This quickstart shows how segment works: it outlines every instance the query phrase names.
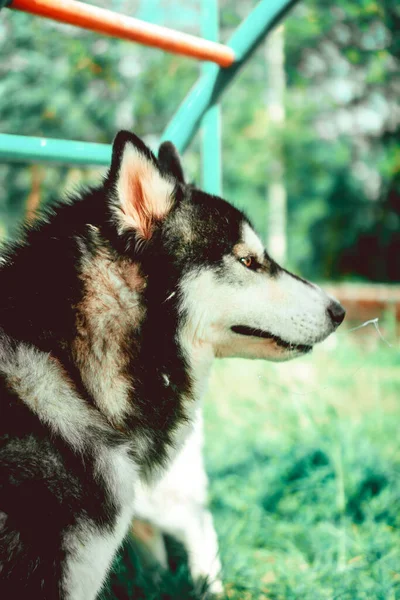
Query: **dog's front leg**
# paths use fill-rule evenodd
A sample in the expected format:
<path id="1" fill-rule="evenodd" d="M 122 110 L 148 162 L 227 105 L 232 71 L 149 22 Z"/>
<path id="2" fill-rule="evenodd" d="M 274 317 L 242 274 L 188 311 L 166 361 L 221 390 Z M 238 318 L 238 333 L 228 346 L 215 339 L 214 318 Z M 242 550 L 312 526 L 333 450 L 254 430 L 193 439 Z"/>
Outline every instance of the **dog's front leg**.
<path id="1" fill-rule="evenodd" d="M 218 594 L 223 591 L 221 579 L 221 566 L 219 555 L 217 535 L 214 527 L 211 512 L 204 506 L 182 499 L 175 502 L 175 506 L 169 510 L 167 514 L 160 513 L 151 517 L 152 523 L 135 520 L 132 530 L 134 535 L 142 541 L 154 560 L 166 569 L 168 562 L 162 531 L 174 537 L 183 544 L 188 554 L 189 565 L 191 574 L 194 580 L 207 580 L 211 593 Z M 147 513 L 147 518 L 151 518 Z"/>
<path id="2" fill-rule="evenodd" d="M 163 532 L 171 535 L 183 544 L 188 553 L 191 572 L 194 579 L 203 578 L 207 579 L 214 594 L 223 591 L 220 576 L 221 565 L 219 559 L 217 535 L 214 528 L 212 516 L 206 506 L 208 481 L 206 476 L 202 454 L 203 438 L 202 415 L 200 409 L 197 414 L 193 429 L 181 450 L 176 456 L 162 478 L 153 486 L 143 484 L 138 486 L 135 496 L 135 514 L 138 519 L 143 519 L 154 527 L 143 523 L 141 531 L 136 532 L 156 559 L 160 554 L 160 544 L 154 526 Z M 162 550 L 159 562 L 164 565 L 164 555 Z"/>
<path id="3" fill-rule="evenodd" d="M 182 520 L 180 526 L 173 534 L 185 547 L 188 553 L 189 563 L 192 576 L 195 580 L 206 579 L 208 583 L 210 591 L 214 594 L 219 594 L 223 592 L 223 587 L 221 579 L 221 565 L 219 554 L 217 535 L 214 527 L 212 515 L 205 506 L 186 505 L 182 514 Z"/>

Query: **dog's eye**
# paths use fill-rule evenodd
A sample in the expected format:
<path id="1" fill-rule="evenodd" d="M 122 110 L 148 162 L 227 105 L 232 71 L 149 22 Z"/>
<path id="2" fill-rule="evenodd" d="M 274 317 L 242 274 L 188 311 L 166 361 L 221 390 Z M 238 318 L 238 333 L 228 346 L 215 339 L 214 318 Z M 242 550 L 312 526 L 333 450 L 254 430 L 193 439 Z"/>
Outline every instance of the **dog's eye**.
<path id="1" fill-rule="evenodd" d="M 249 255 L 248 256 L 242 257 L 239 259 L 242 265 L 249 269 L 256 269 L 257 267 L 257 262 L 253 256 Z"/>

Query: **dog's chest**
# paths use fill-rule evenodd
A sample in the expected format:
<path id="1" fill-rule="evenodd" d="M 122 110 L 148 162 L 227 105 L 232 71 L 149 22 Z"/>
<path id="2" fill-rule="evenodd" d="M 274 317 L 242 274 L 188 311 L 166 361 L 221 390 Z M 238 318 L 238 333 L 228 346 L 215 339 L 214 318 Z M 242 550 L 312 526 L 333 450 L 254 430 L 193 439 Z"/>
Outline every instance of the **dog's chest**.
<path id="1" fill-rule="evenodd" d="M 197 398 L 188 397 L 184 395 L 181 398 L 185 418 L 173 431 L 171 437 L 171 443 L 168 454 L 168 459 L 170 462 L 174 459 L 176 455 L 181 449 L 192 432 L 200 402 Z"/>

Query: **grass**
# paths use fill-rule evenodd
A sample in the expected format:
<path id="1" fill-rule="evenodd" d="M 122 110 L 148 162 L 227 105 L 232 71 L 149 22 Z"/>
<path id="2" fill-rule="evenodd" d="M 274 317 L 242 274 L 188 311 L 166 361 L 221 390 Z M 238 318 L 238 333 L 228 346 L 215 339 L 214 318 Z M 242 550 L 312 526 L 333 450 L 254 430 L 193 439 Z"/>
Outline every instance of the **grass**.
<path id="1" fill-rule="evenodd" d="M 371 327 L 355 332 L 343 332 L 314 351 L 312 355 L 291 363 L 279 364 L 234 360 L 216 363 L 205 405 L 206 427 L 206 456 L 210 482 L 210 504 L 219 536 L 226 596 L 226 600 L 339 600 L 400 600 L 400 440 L 398 432 L 400 420 L 400 354 L 398 346 L 388 347 Z M 206 596 L 191 583 L 180 548 L 170 542 L 173 571 L 156 575 L 144 566 L 137 548 L 129 541 L 117 561 L 106 598 L 159 600 L 200 600 Z"/>

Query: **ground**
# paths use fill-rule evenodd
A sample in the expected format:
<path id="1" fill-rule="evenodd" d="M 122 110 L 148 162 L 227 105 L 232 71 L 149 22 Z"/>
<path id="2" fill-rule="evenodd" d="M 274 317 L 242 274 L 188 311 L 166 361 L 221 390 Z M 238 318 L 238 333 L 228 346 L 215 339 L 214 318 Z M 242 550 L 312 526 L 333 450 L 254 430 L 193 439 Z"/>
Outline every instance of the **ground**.
<path id="1" fill-rule="evenodd" d="M 226 600 L 400 600 L 400 439 L 398 434 L 400 411 L 400 353 L 394 326 L 387 322 L 383 329 L 387 342 L 381 340 L 372 326 L 353 332 L 344 329 L 308 356 L 290 363 L 276 364 L 236 360 L 222 361 L 215 365 L 205 406 L 206 426 L 206 455 L 210 484 L 210 503 L 219 536 L 223 564 Z M 170 540 L 172 572 L 156 575 L 143 566 L 138 548 L 128 541 L 116 564 L 105 598 L 160 600 L 200 600 L 207 596 L 191 584 L 181 550 Z"/>

